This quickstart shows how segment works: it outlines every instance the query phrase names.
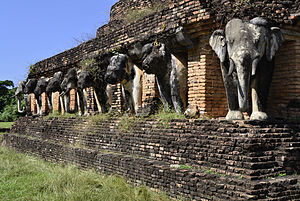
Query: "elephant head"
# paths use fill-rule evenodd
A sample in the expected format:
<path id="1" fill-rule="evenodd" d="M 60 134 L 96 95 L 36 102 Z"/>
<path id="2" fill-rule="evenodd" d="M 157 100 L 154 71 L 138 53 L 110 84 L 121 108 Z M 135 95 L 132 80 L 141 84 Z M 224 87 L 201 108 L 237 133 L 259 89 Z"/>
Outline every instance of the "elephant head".
<path id="1" fill-rule="evenodd" d="M 15 92 L 15 96 L 17 99 L 18 112 L 20 113 L 24 113 L 25 112 L 25 108 L 24 107 L 21 111 L 21 100 L 22 96 L 24 93 L 25 86 L 25 82 L 24 81 L 20 81 L 18 86 Z M 26 104 L 26 101 L 25 102 Z"/>
<path id="2" fill-rule="evenodd" d="M 30 80 L 29 78 L 25 85 L 24 92 L 24 94 L 27 94 L 34 93 L 34 91 L 36 87 L 37 83 L 37 79 L 35 78 L 31 78 Z"/>
<path id="3" fill-rule="evenodd" d="M 107 68 L 105 76 L 105 80 L 110 84 L 123 83 L 128 81 L 133 78 L 132 77 L 133 64 L 130 62 L 128 56 L 124 54 L 119 54 L 112 57 L 111 56 L 110 63 Z"/>
<path id="4" fill-rule="evenodd" d="M 272 67 L 268 67 L 269 65 L 265 65 L 265 62 L 273 63 L 273 59 L 276 52 L 283 43 L 284 42 L 284 38 L 279 28 L 269 27 L 267 21 L 259 17 L 253 19 L 249 22 L 245 22 L 239 19 L 234 19 L 228 22 L 225 28 L 225 31 L 221 30 L 216 30 L 212 35 L 209 42 L 213 50 L 215 51 L 221 62 L 222 72 L 228 100 L 229 110 L 239 110 L 240 112 L 244 112 L 248 110 L 248 90 L 253 79 L 257 79 L 262 80 L 262 77 L 272 76 Z M 271 83 L 265 84 L 260 85 L 268 85 Z M 274 63 L 270 66 L 274 67 Z M 265 93 L 269 90 L 265 90 Z"/>
<path id="5" fill-rule="evenodd" d="M 148 74 L 155 74 L 158 76 L 165 76 L 165 75 L 168 70 L 168 69 L 163 67 L 163 66 L 167 66 L 167 62 L 170 60 L 171 56 L 167 53 L 166 49 L 165 44 L 158 44 L 150 43 L 145 45 L 144 45 L 142 49 L 142 69 Z"/>
<path id="6" fill-rule="evenodd" d="M 83 90 L 84 89 L 90 87 L 92 87 L 94 85 L 93 82 L 93 76 L 88 72 L 84 70 L 85 71 L 81 71 L 78 76 L 78 80 L 77 85 L 78 88 Z"/>
<path id="7" fill-rule="evenodd" d="M 36 96 L 40 96 L 42 93 L 46 92 L 47 84 L 48 86 L 49 79 L 44 77 L 41 77 L 38 81 L 36 87 L 34 91 L 34 93 Z"/>
<path id="8" fill-rule="evenodd" d="M 48 84 L 46 88 L 46 93 L 49 94 L 53 92 L 61 91 L 61 87 L 60 86 L 62 81 L 63 75 L 61 71 L 57 72 L 56 72 L 51 79 L 50 79 Z"/>

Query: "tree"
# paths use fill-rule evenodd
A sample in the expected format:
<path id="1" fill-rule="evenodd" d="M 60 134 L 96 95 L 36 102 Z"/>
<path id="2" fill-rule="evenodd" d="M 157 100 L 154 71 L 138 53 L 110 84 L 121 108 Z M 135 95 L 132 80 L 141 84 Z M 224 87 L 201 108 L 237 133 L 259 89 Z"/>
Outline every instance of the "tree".
<path id="1" fill-rule="evenodd" d="M 4 80 L 6 81 L 0 81 L 0 112 L 3 112 L 5 105 L 9 104 L 12 100 L 12 97 L 8 97 L 10 96 L 12 92 L 11 92 L 10 88 L 13 88 L 14 86 L 13 82 L 9 80 Z"/>
<path id="2" fill-rule="evenodd" d="M 0 81 L 0 121 L 13 121 L 17 119 L 19 115 L 17 112 L 17 109 L 16 100 L 14 97 L 14 96 L 16 89 L 14 86 L 13 82 L 9 80 L 4 80 L 6 81 Z"/>

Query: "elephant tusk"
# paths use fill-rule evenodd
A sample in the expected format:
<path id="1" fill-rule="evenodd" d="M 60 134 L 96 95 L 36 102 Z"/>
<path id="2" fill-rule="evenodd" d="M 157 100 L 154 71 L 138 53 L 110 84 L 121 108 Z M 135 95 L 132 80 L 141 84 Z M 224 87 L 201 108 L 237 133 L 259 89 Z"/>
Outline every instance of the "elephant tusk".
<path id="1" fill-rule="evenodd" d="M 255 58 L 257 59 L 253 60 L 252 65 L 252 71 L 251 75 L 254 76 L 256 73 L 257 65 L 258 67 L 259 58 Z"/>
<path id="2" fill-rule="evenodd" d="M 233 60 L 231 58 L 230 61 L 230 67 L 227 75 L 230 76 L 233 72 L 235 68 L 235 64 Z"/>

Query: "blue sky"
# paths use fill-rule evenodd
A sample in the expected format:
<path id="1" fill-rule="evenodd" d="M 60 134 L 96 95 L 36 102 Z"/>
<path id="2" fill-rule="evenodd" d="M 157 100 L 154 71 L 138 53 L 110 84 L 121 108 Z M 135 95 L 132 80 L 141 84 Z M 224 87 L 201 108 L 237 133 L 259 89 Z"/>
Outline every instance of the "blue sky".
<path id="1" fill-rule="evenodd" d="M 118 0 L 27 0 L 0 0 L 0 80 L 13 80 L 16 86 L 20 80 L 26 79 L 28 71 L 30 65 L 34 64 L 39 61 L 57 54 L 78 45 L 75 39 L 84 39 L 90 36 L 95 36 L 97 28 L 107 23 L 109 20 L 110 7 Z"/>

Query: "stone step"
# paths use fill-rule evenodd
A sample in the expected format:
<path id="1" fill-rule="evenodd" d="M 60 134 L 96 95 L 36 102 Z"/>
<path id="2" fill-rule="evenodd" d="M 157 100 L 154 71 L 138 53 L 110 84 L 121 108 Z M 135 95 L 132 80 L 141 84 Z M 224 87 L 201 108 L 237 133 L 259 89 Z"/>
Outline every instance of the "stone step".
<path id="1" fill-rule="evenodd" d="M 217 169 L 192 166 L 187 164 L 177 165 L 171 164 L 167 162 L 154 160 L 135 155 L 131 155 L 115 152 L 110 152 L 103 150 L 95 150 L 72 146 L 65 144 L 48 141 L 32 137 L 10 134 L 3 134 L 3 144 L 16 150 L 40 157 L 48 161 L 75 164 L 81 168 L 85 169 L 89 168 L 93 168 L 100 172 L 107 174 L 117 174 L 125 177 L 134 183 L 139 184 L 143 184 L 158 189 L 166 191 L 172 196 L 180 195 L 184 197 L 191 197 L 196 200 L 207 199 L 211 196 L 217 200 L 262 199 L 274 196 L 278 196 L 288 198 L 287 194 L 276 194 L 276 189 L 284 189 L 288 185 L 287 192 L 292 192 L 294 197 L 299 195 L 298 179 L 290 176 L 271 178 L 266 180 L 256 181 L 251 181 L 241 175 L 233 177 L 234 176 L 219 173 Z"/>

